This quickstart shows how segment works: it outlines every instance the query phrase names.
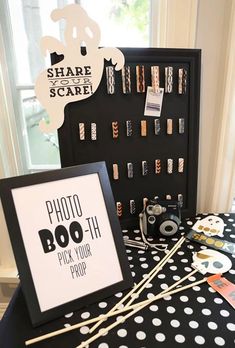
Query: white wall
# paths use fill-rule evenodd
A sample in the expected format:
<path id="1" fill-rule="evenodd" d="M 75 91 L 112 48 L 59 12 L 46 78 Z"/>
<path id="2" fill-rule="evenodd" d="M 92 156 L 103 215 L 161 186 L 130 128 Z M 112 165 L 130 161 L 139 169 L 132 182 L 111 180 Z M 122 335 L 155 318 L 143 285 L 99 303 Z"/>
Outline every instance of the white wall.
<path id="1" fill-rule="evenodd" d="M 208 187 L 212 187 L 215 180 L 216 169 L 216 163 L 218 151 L 221 122 L 223 117 L 223 104 L 226 78 L 227 58 L 230 47 L 227 46 L 231 21 L 231 14 L 232 0 L 200 0 L 198 8 L 198 17 L 196 39 L 196 47 L 202 49 L 202 63 L 201 86 L 201 113 L 200 136 L 199 176 L 198 197 L 198 207 L 200 211 L 206 211 L 209 209 L 216 209 L 216 206 L 212 206 L 213 189 L 208 193 Z"/>
<path id="2" fill-rule="evenodd" d="M 233 146 L 226 137 L 226 133 L 231 125 L 229 113 L 233 107 L 225 106 L 226 100 L 233 93 L 233 86 L 228 87 L 228 83 L 234 70 L 231 66 L 235 64 L 230 61 L 234 58 L 233 50 L 235 38 L 234 30 L 235 12 L 235 1 L 229 0 L 153 0 L 153 6 L 157 12 L 154 19 L 159 25 L 155 25 L 156 30 L 152 37 L 154 47 L 198 48 L 202 50 L 201 91 L 200 116 L 199 162 L 198 181 L 198 212 L 218 211 L 225 212 L 230 209 L 234 192 L 233 178 L 235 170 L 232 168 L 234 157 L 228 158 L 226 163 L 223 157 L 227 155 L 220 150 Z M 227 181 L 223 177 L 224 173 L 228 176 Z M 223 126 L 225 132 L 220 132 Z M 231 157 L 234 151 L 229 152 Z"/>

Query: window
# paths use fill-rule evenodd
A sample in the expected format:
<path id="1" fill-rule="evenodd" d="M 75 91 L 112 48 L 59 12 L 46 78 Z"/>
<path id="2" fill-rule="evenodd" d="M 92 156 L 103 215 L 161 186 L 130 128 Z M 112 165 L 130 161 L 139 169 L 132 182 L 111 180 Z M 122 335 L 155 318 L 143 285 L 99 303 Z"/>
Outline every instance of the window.
<path id="1" fill-rule="evenodd" d="M 55 168 L 60 166 L 58 140 L 56 132 L 49 134 L 42 133 L 37 126 L 42 117 L 47 118 L 46 113 L 35 97 L 34 90 L 34 82 L 39 73 L 51 64 L 48 56 L 44 59 L 40 51 L 39 43 L 42 36 L 49 35 L 63 40 L 63 22 L 55 23 L 51 20 L 50 15 L 53 9 L 72 3 L 79 3 L 99 25 L 101 29 L 101 46 L 132 47 L 145 47 L 149 46 L 150 37 L 149 32 L 150 18 L 150 0 L 104 0 L 98 3 L 93 0 L 70 1 L 62 0 L 51 0 L 46 2 L 42 0 L 9 0 L 4 4 L 0 4 L 1 15 L 7 59 L 14 68 L 10 73 L 11 85 L 17 122 L 19 140 L 24 159 L 24 172 L 28 172 Z"/>

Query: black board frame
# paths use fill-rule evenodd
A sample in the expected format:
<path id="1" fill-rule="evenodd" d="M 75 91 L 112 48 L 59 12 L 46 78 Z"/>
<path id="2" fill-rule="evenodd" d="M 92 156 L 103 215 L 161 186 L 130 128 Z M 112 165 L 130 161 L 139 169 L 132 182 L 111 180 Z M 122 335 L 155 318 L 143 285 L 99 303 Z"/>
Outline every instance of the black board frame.
<path id="1" fill-rule="evenodd" d="M 105 70 L 99 87 L 93 96 L 85 100 L 68 104 L 65 108 L 65 120 L 58 133 L 61 162 L 62 167 L 104 160 L 106 163 L 115 200 L 123 203 L 123 214 L 120 220 L 122 228 L 138 228 L 138 215 L 142 208 L 143 197 L 152 198 L 158 195 L 162 200 L 169 193 L 175 201 L 179 193 L 183 194 L 182 218 L 196 215 L 199 129 L 200 91 L 201 56 L 201 49 L 120 48 L 125 57 L 125 64 L 131 66 L 132 93 L 128 95 L 122 94 L 121 77 L 121 71 L 115 72 L 115 95 L 107 95 Z M 136 92 L 135 75 L 134 69 L 135 65 L 144 65 L 146 74 L 146 85 L 150 85 L 150 65 L 160 65 L 160 87 L 164 87 L 164 67 L 173 65 L 174 71 L 173 78 L 174 84 L 173 93 L 164 95 L 161 118 L 161 134 L 158 138 L 154 135 L 151 123 L 153 118 L 144 116 L 145 93 L 141 95 Z M 134 128 L 136 136 L 134 146 L 125 135 L 125 120 L 136 122 L 146 119 L 148 123 L 148 136 L 147 142 L 143 142 L 144 138 L 139 136 L 139 130 Z M 97 141 L 92 142 L 89 138 L 84 142 L 79 141 L 78 122 L 84 122 L 88 135 L 91 122 L 95 122 L 97 126 Z M 178 174 L 175 169 L 172 176 L 166 173 L 166 158 L 174 158 L 174 165 L 179 157 L 185 158 L 185 169 L 183 174 Z M 186 95 L 177 95 L 177 75 L 179 67 L 185 67 L 188 74 Z M 145 179 L 149 186 L 145 189 L 144 179 L 140 173 L 141 160 L 148 160 L 152 157 L 151 172 Z M 119 141 L 119 147 L 114 148 L 114 141 L 111 134 L 111 121 L 118 121 L 120 133 L 123 141 Z M 154 173 L 153 161 L 160 156 L 164 157 L 162 161 L 162 173 L 161 178 Z M 126 162 L 133 162 L 135 171 L 139 173 L 130 181 L 126 174 Z M 112 164 L 119 162 L 121 171 L 120 180 L 113 181 Z M 177 134 L 177 122 L 182 116 L 185 120 L 185 131 L 183 135 Z M 166 118 L 173 118 L 173 136 L 166 135 Z M 136 203 L 136 214 L 131 216 L 128 212 L 129 199 L 134 199 Z M 52 64 L 57 63 L 62 57 L 52 53 Z M 156 155 L 150 154 L 153 144 L 156 140 Z M 112 65 L 108 61 L 105 66 Z"/>

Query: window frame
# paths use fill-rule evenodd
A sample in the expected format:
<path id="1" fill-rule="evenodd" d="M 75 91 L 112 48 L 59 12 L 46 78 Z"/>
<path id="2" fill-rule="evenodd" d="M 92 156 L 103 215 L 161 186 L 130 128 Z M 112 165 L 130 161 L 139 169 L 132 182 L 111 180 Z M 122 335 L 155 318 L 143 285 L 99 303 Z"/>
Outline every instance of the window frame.
<path id="1" fill-rule="evenodd" d="M 0 2 L 0 21 L 1 25 L 0 29 L 3 39 L 0 45 L 0 49 L 5 52 L 6 58 L 4 62 L 1 56 L 0 59 L 0 64 L 3 68 L 5 72 L 5 77 L 2 85 L 0 85 L 0 89 L 4 90 L 6 81 L 7 79 L 9 82 L 10 92 L 5 98 L 5 102 L 7 105 L 7 110 L 10 109 L 9 105 L 11 105 L 11 116 L 8 112 L 5 116 L 6 120 L 5 123 L 8 129 L 8 132 L 14 134 L 13 138 L 0 135 L 5 148 L 12 148 L 12 150 L 15 154 L 15 164 L 18 173 L 30 173 L 45 170 L 58 169 L 60 165 L 48 164 L 36 165 L 31 163 L 27 134 L 27 129 L 25 119 L 23 114 L 21 98 L 21 91 L 24 90 L 34 89 L 34 85 L 30 84 L 19 84 L 17 78 L 16 63 L 17 59 L 13 41 L 13 35 L 11 23 L 11 16 L 8 1 Z M 150 32 L 152 32 L 152 21 L 156 16 L 156 12 L 158 8 L 157 2 L 150 0 Z M 156 41 L 156 35 L 151 35 L 150 33 L 149 47 L 152 47 L 153 42 Z M 11 160 L 8 158 L 0 158 L 5 163 Z M 0 104 L 0 113 L 3 110 Z M 20 128 L 22 136 L 18 133 Z M 12 171 L 8 175 L 14 175 Z"/>

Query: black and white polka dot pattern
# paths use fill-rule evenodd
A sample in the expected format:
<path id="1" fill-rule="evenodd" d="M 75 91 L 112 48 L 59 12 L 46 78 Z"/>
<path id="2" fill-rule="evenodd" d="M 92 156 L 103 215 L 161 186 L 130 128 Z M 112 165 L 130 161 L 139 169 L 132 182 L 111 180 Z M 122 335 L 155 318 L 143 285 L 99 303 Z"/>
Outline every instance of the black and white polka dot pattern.
<path id="1" fill-rule="evenodd" d="M 207 283 L 195 287 L 177 295 L 169 296 L 152 304 L 139 312 L 105 336 L 92 343 L 91 347 L 107 348 L 142 347 L 158 347 L 162 348 L 175 347 L 198 347 L 203 346 L 209 348 L 223 347 L 228 348 L 233 347 L 235 343 L 235 316 L 233 308 L 217 293 Z M 207 248 L 202 245 L 186 241 L 178 252 L 170 259 L 168 263 L 151 282 L 140 296 L 140 300 L 152 297 L 191 271 L 192 252 Z M 139 282 L 157 263 L 165 255 L 161 252 L 151 251 L 145 251 L 127 248 L 127 254 L 135 283 Z M 224 220 L 227 239 L 235 242 L 235 215 L 220 215 Z M 111 297 L 107 302 L 101 302 L 96 305 L 90 306 L 90 317 L 101 313 L 97 309 L 108 309 L 123 295 L 119 293 L 114 296 L 114 302 Z M 184 221 L 176 238 L 171 239 L 169 247 L 170 249 L 181 235 L 188 230 L 195 223 L 196 219 Z M 233 268 L 225 275 L 227 279 L 234 282 L 234 263 Z M 201 274 L 197 273 L 188 279 L 190 283 L 203 278 Z M 135 231 L 129 236 L 136 240 L 140 240 L 139 232 Z M 83 328 L 80 332 L 85 335 L 87 330 Z M 105 326 L 109 325 L 113 320 L 107 320 Z M 89 315 L 82 313 L 80 317 L 85 318 Z M 160 238 L 162 242 L 166 242 L 164 238 Z M 87 335 L 82 340 L 88 339 Z M 205 214 L 197 219 L 205 216 Z"/>
<path id="2" fill-rule="evenodd" d="M 137 313 L 111 331 L 90 344 L 89 348 L 198 348 L 202 347 L 211 348 L 231 348 L 235 346 L 235 311 L 225 300 L 206 283 L 154 302 Z M 182 246 L 140 295 L 139 300 L 145 300 L 164 290 L 170 285 L 192 271 L 191 265 L 192 259 L 192 253 L 204 249 L 202 245 L 186 241 Z M 107 312 L 130 290 L 126 290 L 108 298 L 73 313 L 68 313 L 62 318 L 42 326 L 27 334 L 27 338 L 33 337 L 81 322 Z M 126 251 L 134 280 L 136 284 L 164 257 L 164 253 L 156 250 L 143 251 L 128 247 Z M 84 325 L 80 328 L 71 332 L 37 344 L 37 348 L 62 348 L 67 347 L 74 348 L 90 337 L 88 326 Z M 220 214 L 225 223 L 226 239 L 235 243 L 235 214 Z M 169 240 L 169 250 L 180 237 L 189 230 L 196 220 L 206 215 L 201 215 L 193 219 L 189 219 L 183 222 L 177 236 Z M 229 280 L 235 284 L 235 258 L 227 254 L 233 263 L 233 268 L 224 275 Z M 101 327 L 109 325 L 123 316 L 119 315 L 105 321 Z M 187 281 L 192 282 L 203 278 L 202 274 L 196 273 Z M 131 239 L 139 240 L 140 236 L 138 230 L 129 233 Z M 165 243 L 165 239 L 160 237 L 161 241 Z"/>

